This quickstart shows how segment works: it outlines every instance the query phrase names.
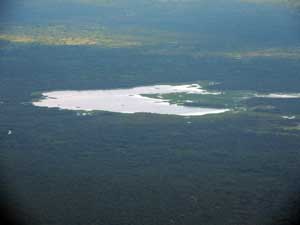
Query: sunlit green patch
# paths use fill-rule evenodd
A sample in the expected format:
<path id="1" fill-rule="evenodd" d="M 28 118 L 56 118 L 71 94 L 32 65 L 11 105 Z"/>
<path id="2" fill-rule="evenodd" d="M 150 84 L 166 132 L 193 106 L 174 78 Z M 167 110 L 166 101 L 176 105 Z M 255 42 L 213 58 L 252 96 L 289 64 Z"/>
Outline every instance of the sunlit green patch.
<path id="1" fill-rule="evenodd" d="M 193 48 L 189 47 L 188 40 L 186 40 L 187 42 L 182 41 L 178 47 L 170 48 L 159 49 L 155 49 L 148 51 L 148 53 L 168 56 L 185 55 L 190 56 L 194 58 L 217 57 L 226 58 L 238 60 L 257 58 L 266 58 L 293 59 L 300 60 L 300 47 L 298 46 L 291 48 L 281 47 L 283 48 L 276 47 L 264 49 L 242 49 L 234 51 L 202 51 L 194 50 Z"/>
<path id="2" fill-rule="evenodd" d="M 59 46 L 91 46 L 113 48 L 121 48 L 144 47 L 142 54 L 169 56 L 181 56 L 186 55 L 194 58 L 217 57 L 239 60 L 257 58 L 269 58 L 300 59 L 300 46 L 288 47 L 276 47 L 261 49 L 257 48 L 253 49 L 250 48 L 224 51 L 220 50 L 200 51 L 194 46 L 203 43 L 205 43 L 214 38 L 210 36 L 203 36 L 196 39 L 193 35 L 167 31 L 156 29 L 130 28 L 116 30 L 98 25 L 78 25 L 68 25 L 28 26 L 4 25 L 5 29 L 0 32 L 0 41 L 5 41 L 13 43 L 50 45 Z"/>
<path id="3" fill-rule="evenodd" d="M 242 51 L 230 52 L 218 53 L 216 54 L 222 56 L 236 59 L 251 58 L 261 57 L 268 58 L 283 58 L 300 59 L 300 47 L 298 46 L 293 47 L 295 48 L 276 48 L 262 49 L 254 50 Z"/>
<path id="4" fill-rule="evenodd" d="M 189 35 L 166 31 L 158 29 L 128 28 L 120 28 L 117 30 L 110 27 L 106 27 L 95 24 L 84 24 L 86 25 L 78 24 L 74 25 L 58 24 L 44 26 L 40 25 L 30 26 L 29 25 L 23 26 L 19 26 L 12 24 L 1 24 L 5 28 L 0 33 L 0 41 L 5 41 L 13 43 L 34 44 L 65 46 L 89 46 L 114 48 L 123 47 L 149 47 L 147 51 L 154 52 L 162 46 L 173 49 L 184 45 L 190 45 L 191 38 Z M 177 46 L 179 42 L 181 45 Z"/>
<path id="5" fill-rule="evenodd" d="M 34 44 L 51 45 L 78 46 L 84 45 L 85 46 L 97 46 L 114 48 L 115 47 L 134 47 L 142 45 L 140 42 L 127 35 L 122 35 L 110 32 L 104 28 L 100 26 L 73 26 L 53 25 L 51 26 L 11 26 L 6 30 L 0 33 L 0 40 L 7 41 L 14 43 Z"/>

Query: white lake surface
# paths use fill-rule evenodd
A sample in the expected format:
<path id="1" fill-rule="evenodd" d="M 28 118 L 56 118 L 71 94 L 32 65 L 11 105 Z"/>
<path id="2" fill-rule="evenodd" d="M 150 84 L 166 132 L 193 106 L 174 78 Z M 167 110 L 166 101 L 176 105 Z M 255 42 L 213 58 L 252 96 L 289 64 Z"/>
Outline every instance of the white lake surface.
<path id="1" fill-rule="evenodd" d="M 269 93 L 271 94 L 267 94 L 261 95 L 263 94 L 257 94 L 256 97 L 265 98 L 272 98 L 276 99 L 274 98 L 283 99 L 289 99 L 300 98 L 300 93 Z"/>
<path id="2" fill-rule="evenodd" d="M 283 119 L 292 120 L 296 119 L 296 116 L 282 116 Z"/>
<path id="3" fill-rule="evenodd" d="M 192 84 L 190 85 L 161 85 L 147 86 L 124 89 L 98 90 L 76 91 L 56 91 L 43 93 L 44 98 L 36 102 L 33 102 L 33 105 L 40 107 L 57 108 L 71 110 L 79 110 L 90 111 L 97 110 L 122 113 L 147 113 L 164 114 L 184 116 L 198 116 L 212 114 L 223 113 L 229 111 L 229 109 L 222 109 L 198 107 L 191 107 L 174 104 L 170 104 L 166 99 L 147 97 L 141 95 L 150 94 L 188 93 L 190 94 L 213 95 L 222 94 L 218 92 L 210 92 L 203 89 L 197 84 Z"/>

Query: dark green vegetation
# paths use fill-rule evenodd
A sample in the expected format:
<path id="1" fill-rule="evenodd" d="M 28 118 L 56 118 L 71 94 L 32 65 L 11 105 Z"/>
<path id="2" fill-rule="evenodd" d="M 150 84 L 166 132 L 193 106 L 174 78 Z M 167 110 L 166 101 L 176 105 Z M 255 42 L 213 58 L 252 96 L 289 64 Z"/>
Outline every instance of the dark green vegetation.
<path id="1" fill-rule="evenodd" d="M 14 208 L 18 216 L 29 224 L 62 225 L 71 224 L 102 225 L 180 225 L 289 224 L 289 215 L 294 213 L 294 199 L 299 199 L 300 123 L 300 99 L 249 99 L 242 103 L 252 110 L 243 112 L 188 118 L 147 114 L 127 115 L 104 112 L 95 112 L 84 117 L 76 112 L 32 107 L 31 101 L 44 91 L 74 89 L 104 89 L 168 83 L 193 83 L 203 80 L 221 82 L 212 89 L 222 90 L 233 95 L 246 91 L 253 92 L 300 92 L 299 57 L 269 56 L 265 54 L 253 54 L 249 57 L 236 57 L 236 53 L 244 50 L 254 52 L 260 49 L 297 49 L 300 45 L 297 27 L 299 21 L 298 12 L 281 6 L 230 4 L 215 5 L 211 3 L 201 7 L 197 4 L 185 5 L 182 1 L 168 2 L 154 1 L 146 8 L 134 1 L 126 6 L 93 6 L 61 1 L 55 8 L 51 2 L 31 1 L 28 5 L 18 6 L 20 14 L 11 9 L 9 16 L 1 19 L 6 27 L 11 23 L 31 26 L 70 23 L 75 27 L 77 22 L 102 25 L 130 37 L 146 34 L 148 30 L 159 33 L 144 44 L 133 47 L 89 46 L 82 44 L 75 46 L 46 43 L 16 43 L 2 40 L 0 50 L 0 140 L 1 192 L 10 207 Z M 224 104 L 224 99 L 204 99 L 200 104 Z M 294 120 L 282 119 L 282 115 L 297 115 Z M 195 52 L 209 52 L 199 57 L 195 56 Z M 218 52 L 228 52 L 235 57 L 227 56 Z M 231 105 L 239 104 L 232 99 Z M 174 42 L 167 44 L 170 38 Z"/>

